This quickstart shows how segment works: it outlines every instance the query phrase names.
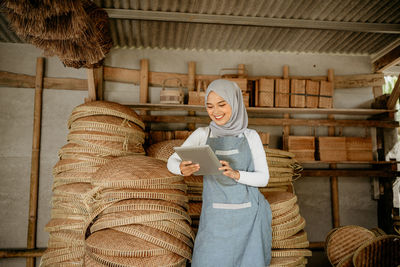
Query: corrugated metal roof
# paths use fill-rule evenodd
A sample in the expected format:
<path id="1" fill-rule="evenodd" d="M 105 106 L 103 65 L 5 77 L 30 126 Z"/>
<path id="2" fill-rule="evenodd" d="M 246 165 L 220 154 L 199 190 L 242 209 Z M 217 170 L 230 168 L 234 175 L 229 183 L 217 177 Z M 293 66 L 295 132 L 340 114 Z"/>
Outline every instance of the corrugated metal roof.
<path id="1" fill-rule="evenodd" d="M 140 18 L 134 16 L 127 19 L 116 16 L 110 18 L 110 28 L 115 47 L 186 49 L 209 50 L 271 51 L 292 52 L 330 53 L 373 55 L 400 39 L 400 30 L 389 33 L 382 31 L 366 31 L 356 26 L 371 25 L 377 25 L 382 27 L 393 25 L 400 29 L 400 0 L 263 0 L 185 0 L 153 0 L 149 1 L 141 0 L 94 0 L 96 4 L 110 11 L 117 10 L 140 11 Z M 297 28 L 296 21 L 290 26 L 279 27 L 279 24 L 274 26 L 264 26 L 237 24 L 231 24 L 223 22 L 213 23 L 193 22 L 189 19 L 183 20 L 171 18 L 166 21 L 156 18 L 157 14 L 166 15 L 171 14 L 175 15 L 190 14 L 215 15 L 219 20 L 229 16 L 239 16 L 235 18 L 265 18 L 272 19 L 298 20 L 314 21 L 316 25 L 327 22 L 354 23 L 353 30 L 338 28 L 340 30 L 308 27 Z M 0 42 L 20 42 L 19 38 L 11 31 L 7 29 L 7 21 L 0 15 Z M 154 14 L 147 18 L 145 14 Z M 234 21 L 235 17 L 229 17 Z"/>

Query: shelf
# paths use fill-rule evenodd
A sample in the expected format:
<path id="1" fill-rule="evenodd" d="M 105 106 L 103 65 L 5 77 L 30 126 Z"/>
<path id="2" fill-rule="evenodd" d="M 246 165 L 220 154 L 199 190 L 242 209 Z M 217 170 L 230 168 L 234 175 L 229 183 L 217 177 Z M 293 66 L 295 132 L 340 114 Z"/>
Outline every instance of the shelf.
<path id="1" fill-rule="evenodd" d="M 293 114 L 323 114 L 358 115 L 379 115 L 393 113 L 398 110 L 374 109 L 333 109 L 311 108 L 286 108 L 248 107 L 247 110 L 249 115 L 254 114 L 284 114 L 288 113 Z M 169 110 L 192 111 L 201 111 L 205 112 L 205 107 L 197 105 L 175 104 L 158 104 L 148 103 L 144 104 L 136 103 L 131 104 L 124 104 L 134 109 L 147 110 Z"/>
<path id="2" fill-rule="evenodd" d="M 360 169 L 305 169 L 301 172 L 301 176 L 306 177 L 373 177 L 388 178 L 392 178 L 398 176 L 400 172 L 396 171 L 388 170 Z"/>
<path id="3" fill-rule="evenodd" d="M 301 164 L 312 164 L 316 165 L 329 164 L 362 164 L 381 165 L 389 165 L 399 163 L 396 161 L 303 161 L 299 160 L 297 161 Z"/>

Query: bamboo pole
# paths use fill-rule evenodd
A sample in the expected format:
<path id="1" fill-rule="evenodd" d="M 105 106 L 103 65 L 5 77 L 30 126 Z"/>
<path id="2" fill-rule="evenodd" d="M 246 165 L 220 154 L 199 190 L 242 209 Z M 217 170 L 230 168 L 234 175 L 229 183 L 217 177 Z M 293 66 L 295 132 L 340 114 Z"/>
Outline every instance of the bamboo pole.
<path id="1" fill-rule="evenodd" d="M 85 102 L 89 102 L 96 101 L 96 90 L 95 77 L 95 73 L 93 68 L 89 68 L 88 70 L 87 68 L 87 73 L 88 81 L 87 79 L 88 85 L 88 98 L 85 98 Z"/>
<path id="2" fill-rule="evenodd" d="M 37 58 L 35 87 L 34 110 L 33 135 L 32 148 L 31 173 L 30 178 L 30 189 L 29 212 L 27 246 L 28 249 L 34 249 L 36 246 L 37 215 L 38 199 L 39 168 L 39 164 L 41 131 L 41 121 L 42 99 L 43 86 L 44 68 L 44 58 Z M 26 265 L 27 267 L 31 267 L 35 266 L 35 258 L 27 258 Z"/>
<path id="3" fill-rule="evenodd" d="M 192 62 L 194 61 L 188 63 L 188 91 L 192 91 L 195 90 L 195 84 L 196 66 L 196 62 Z M 188 130 L 195 130 L 195 124 L 193 123 L 188 123 L 187 126 Z M 188 116 L 196 116 L 196 112 L 194 111 L 188 111 Z"/>
<path id="4" fill-rule="evenodd" d="M 37 248 L 33 249 L 0 249 L 0 259 L 3 258 L 17 258 L 24 257 L 28 258 L 33 257 L 41 257 L 44 253 L 46 249 L 47 248 Z"/>

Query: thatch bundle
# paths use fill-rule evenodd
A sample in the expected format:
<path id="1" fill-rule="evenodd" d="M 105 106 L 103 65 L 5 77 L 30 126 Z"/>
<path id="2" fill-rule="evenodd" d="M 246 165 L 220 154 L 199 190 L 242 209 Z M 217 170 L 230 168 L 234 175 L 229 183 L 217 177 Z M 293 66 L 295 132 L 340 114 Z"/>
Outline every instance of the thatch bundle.
<path id="1" fill-rule="evenodd" d="M 89 0 L 60 1 L 38 0 L 8 0 L 4 2 L 3 6 L 12 27 L 19 36 L 27 41 L 44 50 L 46 56 L 58 56 L 63 63 L 67 66 L 78 68 L 83 67 L 92 68 L 101 65 L 106 55 L 112 47 L 112 40 L 109 34 L 108 21 L 108 14 Z"/>

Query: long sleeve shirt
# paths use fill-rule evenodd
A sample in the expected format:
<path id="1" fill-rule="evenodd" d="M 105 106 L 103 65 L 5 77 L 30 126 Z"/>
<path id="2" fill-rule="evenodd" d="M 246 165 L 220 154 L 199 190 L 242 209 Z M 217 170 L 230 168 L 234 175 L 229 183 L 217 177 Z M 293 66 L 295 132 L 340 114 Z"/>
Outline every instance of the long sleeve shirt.
<path id="1" fill-rule="evenodd" d="M 240 174 L 240 178 L 237 182 L 251 186 L 258 187 L 263 187 L 268 184 L 269 176 L 268 166 L 267 164 L 265 152 L 260 138 L 258 134 L 255 130 L 251 129 L 245 129 L 244 135 L 247 139 L 250 148 L 253 161 L 254 165 L 254 171 L 250 172 L 238 170 Z M 193 132 L 185 141 L 181 146 L 194 146 L 205 145 L 210 131 L 209 127 L 200 127 Z M 182 160 L 175 152 L 168 160 L 167 167 L 169 171 L 173 173 L 178 175 L 182 175 L 179 166 Z M 211 132 L 209 137 L 213 137 Z"/>

